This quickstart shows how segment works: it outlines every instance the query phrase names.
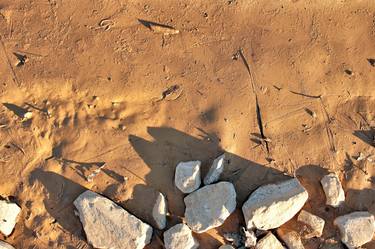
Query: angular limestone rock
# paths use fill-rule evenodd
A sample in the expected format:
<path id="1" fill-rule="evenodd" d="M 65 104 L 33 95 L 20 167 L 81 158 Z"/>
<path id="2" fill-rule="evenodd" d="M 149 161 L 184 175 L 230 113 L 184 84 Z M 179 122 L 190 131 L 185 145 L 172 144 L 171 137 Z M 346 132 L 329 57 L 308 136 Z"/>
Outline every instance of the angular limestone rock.
<path id="1" fill-rule="evenodd" d="M 236 209 L 236 193 L 233 184 L 228 182 L 219 182 L 219 183 L 208 185 L 190 194 L 184 198 L 186 208 L 185 212 L 185 216 L 187 224 L 194 232 L 201 233 L 218 226 L 222 225 L 227 217 Z"/>
<path id="2" fill-rule="evenodd" d="M 257 243 L 255 248 L 258 249 L 285 249 L 277 238 L 270 232 Z"/>
<path id="3" fill-rule="evenodd" d="M 355 212 L 338 217 L 334 220 L 334 224 L 339 228 L 342 242 L 350 249 L 353 249 L 359 247 L 364 244 L 371 241 L 374 235 L 375 229 L 375 225 L 374 216 L 368 212 Z"/>
<path id="4" fill-rule="evenodd" d="M 234 247 L 230 245 L 223 245 L 218 248 L 219 249 L 234 249 Z"/>
<path id="5" fill-rule="evenodd" d="M 18 214 L 20 213 L 21 209 L 17 204 L 9 202 L 5 200 L 0 200 L 0 230 L 5 236 L 9 236 L 12 232 L 15 226 L 17 219 Z"/>
<path id="6" fill-rule="evenodd" d="M 325 223 L 324 219 L 323 219 L 304 210 L 302 210 L 298 216 L 297 220 L 307 225 L 309 230 L 309 232 L 307 235 L 303 236 L 307 239 L 315 237 L 321 237 L 321 235 L 322 235 Z"/>
<path id="7" fill-rule="evenodd" d="M 166 216 L 168 211 L 167 208 L 167 204 L 165 196 L 161 193 L 158 193 L 157 199 L 152 211 L 152 215 L 158 229 L 164 229 L 166 226 Z"/>
<path id="8" fill-rule="evenodd" d="M 0 249 L 15 249 L 13 246 L 3 241 L 0 241 Z"/>
<path id="9" fill-rule="evenodd" d="M 164 244 L 166 249 L 182 249 L 180 248 L 189 249 L 195 249 L 199 247 L 199 243 L 198 242 L 192 235 L 192 233 L 190 229 L 187 225 L 181 223 L 176 225 L 172 227 L 164 233 Z"/>
<path id="10" fill-rule="evenodd" d="M 267 230 L 277 228 L 291 219 L 304 205 L 308 198 L 308 193 L 296 178 L 292 179 L 275 184 L 264 185 L 255 190 L 244 204 L 242 209 L 248 229 L 256 228 L 262 230 Z"/>
<path id="11" fill-rule="evenodd" d="M 214 160 L 209 171 L 205 177 L 204 180 L 204 184 L 207 185 L 218 181 L 222 172 L 223 172 L 224 168 L 224 165 L 225 153 Z"/>
<path id="12" fill-rule="evenodd" d="M 304 246 L 298 233 L 294 231 L 289 231 L 291 232 L 283 233 L 278 232 L 278 234 L 280 237 L 285 243 L 289 249 L 304 249 Z"/>
<path id="13" fill-rule="evenodd" d="M 245 237 L 245 243 L 244 243 L 246 248 L 250 248 L 256 245 L 257 239 L 257 238 L 254 232 L 252 231 L 248 231 L 244 229 L 244 232 L 243 230 Z"/>
<path id="14" fill-rule="evenodd" d="M 338 177 L 335 173 L 330 173 L 322 178 L 321 180 L 321 184 L 325 193 L 326 197 L 326 204 L 331 206 L 333 207 L 337 207 L 341 205 L 345 200 L 345 194 L 340 181 Z"/>
<path id="15" fill-rule="evenodd" d="M 78 211 L 80 220 L 83 226 L 88 241 L 93 247 L 98 248 L 127 249 L 141 249 L 150 242 L 152 235 L 152 227 L 145 223 L 122 208 L 110 200 L 98 194 L 88 190 L 81 194 L 73 203 Z"/>
<path id="16" fill-rule="evenodd" d="M 183 193 L 190 193 L 198 189 L 201 183 L 201 177 L 200 170 L 201 162 L 199 161 L 190 161 L 188 162 L 181 162 L 176 166 L 175 177 L 175 184 L 179 190 L 180 189 Z"/>

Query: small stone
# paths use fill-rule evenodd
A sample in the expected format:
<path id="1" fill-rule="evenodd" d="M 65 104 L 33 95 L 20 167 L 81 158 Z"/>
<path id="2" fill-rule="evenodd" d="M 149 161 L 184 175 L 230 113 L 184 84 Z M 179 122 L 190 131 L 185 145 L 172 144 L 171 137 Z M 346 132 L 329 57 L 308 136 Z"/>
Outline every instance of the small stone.
<path id="1" fill-rule="evenodd" d="M 245 247 L 249 248 L 255 246 L 257 241 L 257 237 L 256 237 L 254 232 L 252 231 L 248 231 L 244 229 L 243 232 L 245 236 Z"/>
<path id="2" fill-rule="evenodd" d="M 338 217 L 334 220 L 334 224 L 339 228 L 341 236 L 341 240 L 349 249 L 353 249 L 361 246 L 371 241 L 374 235 L 375 231 L 375 225 L 374 216 L 368 212 L 355 212 Z"/>
<path id="3" fill-rule="evenodd" d="M 222 245 L 217 249 L 235 249 L 233 246 L 229 245 Z"/>
<path id="4" fill-rule="evenodd" d="M 142 221 L 129 213 L 124 209 L 116 204 L 112 201 L 94 192 L 88 190 L 83 193 L 73 202 L 78 211 L 80 220 L 83 226 L 88 241 L 93 247 L 98 248 L 129 249 L 141 249 L 150 242 L 152 235 L 152 227 Z"/>
<path id="5" fill-rule="evenodd" d="M 222 225 L 226 219 L 236 208 L 236 193 L 233 184 L 228 182 L 219 182 L 219 183 L 208 185 L 190 194 L 184 198 L 186 208 L 185 212 L 185 216 L 187 224 L 195 233 L 202 233 L 212 228 Z"/>
<path id="6" fill-rule="evenodd" d="M 149 23 L 148 26 L 150 29 L 156 33 L 160 33 L 164 35 L 172 35 L 179 34 L 179 30 L 176 29 L 172 27 L 166 25 L 162 25 L 151 23 Z"/>
<path id="7" fill-rule="evenodd" d="M 0 241 L 0 249 L 16 249 L 11 245 L 9 244 L 4 241 Z"/>
<path id="8" fill-rule="evenodd" d="M 184 193 L 190 193 L 198 189 L 201 183 L 201 179 L 200 170 L 201 162 L 199 161 L 190 161 L 188 162 L 181 162 L 177 165 L 175 173 L 175 185 Z"/>
<path id="9" fill-rule="evenodd" d="M 277 238 L 270 232 L 258 242 L 255 248 L 258 249 L 285 249 Z"/>
<path id="10" fill-rule="evenodd" d="M 168 211 L 167 208 L 167 204 L 166 199 L 162 193 L 158 193 L 158 195 L 156 199 L 156 202 L 154 206 L 152 211 L 152 215 L 158 229 L 162 230 L 163 229 L 166 227 L 166 216 Z"/>
<path id="11" fill-rule="evenodd" d="M 304 247 L 300 237 L 298 233 L 294 231 L 289 232 L 285 233 L 279 233 L 279 231 L 278 230 L 278 234 L 280 237 L 285 243 L 289 249 L 304 249 Z"/>
<path id="12" fill-rule="evenodd" d="M 331 239 L 327 239 L 320 245 L 321 249 L 344 249 L 344 245 L 339 241 L 334 238 L 329 238 Z"/>
<path id="13" fill-rule="evenodd" d="M 309 233 L 305 236 L 303 236 L 307 239 L 315 237 L 321 237 L 322 235 L 325 223 L 324 219 L 323 219 L 304 210 L 302 210 L 298 216 L 297 220 L 307 225 L 309 229 Z"/>
<path id="14" fill-rule="evenodd" d="M 12 232 L 15 226 L 17 219 L 18 214 L 20 213 L 21 209 L 17 204 L 9 202 L 5 200 L 0 200 L 0 230 L 5 236 L 9 236 Z"/>
<path id="15" fill-rule="evenodd" d="M 333 207 L 337 207 L 341 205 L 345 200 L 345 194 L 340 181 L 338 177 L 335 173 L 330 173 L 322 178 L 321 180 L 321 184 L 325 193 L 326 197 L 326 204 L 331 206 Z"/>
<path id="16" fill-rule="evenodd" d="M 225 153 L 214 160 L 209 171 L 205 177 L 204 180 L 204 184 L 207 185 L 218 181 L 222 172 L 223 172 L 224 168 L 224 165 Z"/>
<path id="17" fill-rule="evenodd" d="M 165 232 L 164 233 L 164 244 L 166 249 L 195 249 L 199 247 L 199 245 L 198 241 L 194 238 L 190 229 L 187 225 L 181 223 L 174 226 L 169 229 Z"/>
<path id="18" fill-rule="evenodd" d="M 270 184 L 262 186 L 255 190 L 244 204 L 242 208 L 248 230 L 255 228 L 262 230 L 267 230 L 277 228 L 291 219 L 304 205 L 308 198 L 308 193 L 296 178 L 292 179 L 275 184 Z"/>
<path id="19" fill-rule="evenodd" d="M 31 111 L 28 111 L 23 114 L 23 119 L 24 121 L 28 120 L 32 118 L 33 114 Z"/>

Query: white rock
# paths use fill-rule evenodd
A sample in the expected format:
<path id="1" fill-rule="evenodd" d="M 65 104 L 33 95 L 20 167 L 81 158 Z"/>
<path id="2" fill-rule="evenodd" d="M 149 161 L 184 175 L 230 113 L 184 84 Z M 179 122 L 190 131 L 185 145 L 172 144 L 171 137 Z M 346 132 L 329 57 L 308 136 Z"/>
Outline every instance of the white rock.
<path id="1" fill-rule="evenodd" d="M 29 111 L 23 114 L 23 120 L 28 120 L 32 118 L 33 114 L 31 111 Z"/>
<path id="2" fill-rule="evenodd" d="M 110 200 L 98 194 L 88 190 L 81 194 L 74 202 L 75 207 L 76 207 L 88 241 L 93 247 L 98 248 L 125 249 L 141 249 L 150 242 L 152 234 L 152 227 L 145 223 L 122 208 Z"/>
<path id="3" fill-rule="evenodd" d="M 244 234 L 246 239 L 245 242 L 245 247 L 250 248 L 256 245 L 257 239 L 257 238 L 254 232 L 252 231 L 250 231 L 244 230 Z"/>
<path id="4" fill-rule="evenodd" d="M 321 180 L 321 184 L 325 193 L 326 197 L 326 204 L 331 206 L 333 207 L 337 207 L 345 201 L 345 194 L 340 181 L 338 177 L 335 173 L 330 173 L 322 178 Z"/>
<path id="5" fill-rule="evenodd" d="M 3 241 L 0 241 L 0 249 L 15 249 L 13 246 Z"/>
<path id="6" fill-rule="evenodd" d="M 5 236 L 9 236 L 12 232 L 15 226 L 17 219 L 18 214 L 20 213 L 21 209 L 17 204 L 9 202 L 5 200 L 0 200 L 0 230 Z"/>
<path id="7" fill-rule="evenodd" d="M 235 249 L 233 246 L 229 245 L 223 245 L 218 248 L 219 249 Z"/>
<path id="8" fill-rule="evenodd" d="M 175 177 L 175 185 L 184 193 L 190 193 L 198 189 L 201 183 L 201 177 L 200 170 L 201 162 L 199 161 L 190 161 L 188 162 L 181 162 L 176 166 Z"/>
<path id="9" fill-rule="evenodd" d="M 258 242 L 255 248 L 258 249 L 285 249 L 277 238 L 270 232 Z"/>
<path id="10" fill-rule="evenodd" d="M 166 249 L 195 249 L 199 247 L 199 245 L 198 241 L 194 238 L 190 229 L 187 225 L 181 223 L 176 225 L 172 227 L 164 233 L 164 244 Z"/>
<path id="11" fill-rule="evenodd" d="M 262 186 L 255 190 L 244 204 L 242 208 L 248 230 L 255 228 L 262 230 L 267 230 L 277 228 L 291 219 L 304 205 L 308 198 L 308 193 L 296 178 L 295 178 L 281 182 L 277 184 L 271 184 Z"/>
<path id="12" fill-rule="evenodd" d="M 204 179 L 204 184 L 207 185 L 218 181 L 222 172 L 223 172 L 224 168 L 224 165 L 225 153 L 214 160 L 207 174 Z"/>
<path id="13" fill-rule="evenodd" d="M 233 184 L 228 182 L 219 182 L 219 183 L 208 185 L 190 194 L 184 198 L 186 208 L 185 212 L 185 216 L 187 224 L 194 232 L 201 233 L 218 226 L 222 225 L 227 217 L 236 209 L 236 193 Z"/>
<path id="14" fill-rule="evenodd" d="M 165 196 L 161 193 L 158 193 L 157 199 L 152 211 L 152 215 L 158 229 L 164 229 L 166 226 L 166 216 L 168 211 L 167 208 L 167 204 Z"/>
<path id="15" fill-rule="evenodd" d="M 317 237 L 321 237 L 322 235 L 325 223 L 324 219 L 323 219 L 304 210 L 302 210 L 298 216 L 297 220 L 307 225 L 309 229 L 309 233 L 305 236 L 304 237 L 308 239 L 310 238 Z"/>
<path id="16" fill-rule="evenodd" d="M 375 225 L 374 216 L 368 212 L 355 212 L 338 217 L 334 220 L 334 224 L 339 228 L 342 242 L 350 249 L 353 249 L 359 247 L 364 244 L 371 241 L 374 235 L 375 229 Z"/>
<path id="17" fill-rule="evenodd" d="M 292 232 L 282 233 L 279 234 L 280 237 L 285 243 L 289 249 L 304 249 L 304 247 L 300 237 L 298 233 L 294 231 L 290 231 Z"/>

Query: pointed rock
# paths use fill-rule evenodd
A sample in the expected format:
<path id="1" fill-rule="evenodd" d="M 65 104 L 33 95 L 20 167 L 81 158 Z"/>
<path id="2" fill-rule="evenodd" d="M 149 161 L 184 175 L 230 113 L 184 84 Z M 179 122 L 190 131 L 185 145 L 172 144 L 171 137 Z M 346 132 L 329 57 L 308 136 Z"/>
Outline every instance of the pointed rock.
<path id="1" fill-rule="evenodd" d="M 201 183 L 201 177 L 200 170 L 201 162 L 199 161 L 189 161 L 187 162 L 181 162 L 176 166 L 175 177 L 175 184 L 179 190 L 180 189 L 183 193 L 190 193 L 198 189 Z"/>
<path id="2" fill-rule="evenodd" d="M 94 192 L 87 190 L 78 197 L 74 202 L 74 204 L 78 211 L 80 220 L 83 226 L 88 241 L 93 247 L 98 248 L 127 249 L 141 249 L 150 242 L 152 234 L 152 227 L 142 221 L 129 213 L 124 209 L 116 204 L 112 201 Z"/>
<path id="3" fill-rule="evenodd" d="M 252 231 L 248 231 L 244 229 L 243 234 L 244 232 L 245 238 L 245 247 L 250 248 L 256 245 L 257 239 L 257 238 L 254 232 Z"/>
<path id="4" fill-rule="evenodd" d="M 233 184 L 228 182 L 219 182 L 219 183 L 208 185 L 190 194 L 184 198 L 186 208 L 185 212 L 185 216 L 187 224 L 194 232 L 201 233 L 218 226 L 222 225 L 227 217 L 236 209 L 236 193 Z"/>
<path id="5" fill-rule="evenodd" d="M 335 173 L 330 173 L 322 178 L 321 180 L 321 184 L 325 193 L 326 197 L 326 204 L 331 206 L 333 207 L 337 207 L 341 205 L 345 200 L 345 194 L 340 181 L 338 177 Z"/>
<path id="6" fill-rule="evenodd" d="M 162 230 L 163 229 L 166 227 L 166 215 L 168 211 L 167 208 L 167 203 L 166 199 L 162 193 L 158 193 L 158 195 L 156 199 L 156 202 L 154 206 L 152 211 L 152 215 L 158 229 Z"/>
<path id="7" fill-rule="evenodd" d="M 267 230 L 277 228 L 291 219 L 294 215 L 298 213 L 308 199 L 308 193 L 296 178 L 292 179 L 275 184 L 264 185 L 255 190 L 244 204 L 242 208 L 248 230 L 255 228 L 262 230 Z"/>
<path id="8" fill-rule="evenodd" d="M 17 204 L 9 202 L 5 200 L 0 200 L 0 230 L 5 236 L 9 236 L 12 232 L 15 226 L 17 219 L 18 214 L 20 213 L 21 209 Z"/>
<path id="9" fill-rule="evenodd" d="M 205 177 L 204 180 L 204 184 L 207 185 L 218 181 L 222 172 L 223 172 L 224 168 L 224 165 L 225 153 L 214 160 L 209 171 Z"/>
<path id="10" fill-rule="evenodd" d="M 4 241 L 0 241 L 0 249 L 16 249 L 11 245 L 9 244 Z"/>
<path id="11" fill-rule="evenodd" d="M 194 238 L 190 229 L 187 225 L 181 223 L 176 225 L 172 227 L 164 233 L 164 244 L 166 249 L 196 249 L 200 246 L 199 245 L 198 241 Z"/>
<path id="12" fill-rule="evenodd" d="M 266 236 L 261 239 L 260 239 L 255 248 L 256 249 L 285 249 L 277 238 L 270 232 L 266 235 Z"/>
<path id="13" fill-rule="evenodd" d="M 371 241 L 374 235 L 375 231 L 375 225 L 374 216 L 368 212 L 354 212 L 352 213 L 338 217 L 334 220 L 334 224 L 339 228 L 342 242 L 350 249 L 353 249 L 361 246 Z"/>
<path id="14" fill-rule="evenodd" d="M 316 237 L 321 237 L 322 235 L 325 223 L 324 219 L 323 219 L 304 210 L 302 210 L 298 216 L 297 220 L 307 225 L 309 230 L 308 234 L 303 237 L 307 239 L 311 238 Z"/>

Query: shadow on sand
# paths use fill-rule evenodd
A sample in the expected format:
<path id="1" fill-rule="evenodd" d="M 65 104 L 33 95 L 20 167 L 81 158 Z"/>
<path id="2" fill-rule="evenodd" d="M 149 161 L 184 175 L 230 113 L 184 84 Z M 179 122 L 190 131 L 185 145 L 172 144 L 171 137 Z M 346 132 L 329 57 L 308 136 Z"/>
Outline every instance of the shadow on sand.
<path id="1" fill-rule="evenodd" d="M 183 199 L 185 195 L 174 186 L 174 175 L 175 167 L 180 161 L 197 160 L 202 160 L 202 177 L 204 177 L 213 160 L 222 153 L 226 153 L 225 171 L 220 179 L 232 182 L 235 186 L 237 194 L 237 209 L 226 221 L 223 225 L 213 231 L 202 234 L 195 234 L 201 244 L 201 248 L 216 248 L 222 243 L 217 240 L 216 233 L 221 234 L 228 232 L 238 231 L 239 226 L 244 225 L 241 209 L 242 204 L 253 190 L 263 184 L 272 183 L 290 178 L 278 170 L 261 165 L 224 150 L 220 146 L 218 137 L 214 134 L 208 134 L 203 131 L 201 137 L 194 137 L 172 128 L 166 127 L 150 127 L 147 132 L 153 137 L 151 141 L 133 135 L 129 135 L 129 141 L 135 150 L 151 170 L 145 178 L 145 184 L 139 184 L 134 187 L 132 199 L 119 204 L 138 217 L 154 226 L 151 212 L 158 191 L 163 193 L 168 198 L 168 208 L 170 213 L 167 224 L 167 228 L 182 221 L 185 207 Z M 309 193 L 309 200 L 304 208 L 325 219 L 327 224 L 322 237 L 338 237 L 337 230 L 333 226 L 333 218 L 354 210 L 367 210 L 375 208 L 374 189 L 358 190 L 347 190 L 347 205 L 339 209 L 331 208 L 325 205 L 325 196 L 320 185 L 320 179 L 329 172 L 318 165 L 306 165 L 300 167 L 295 173 Z M 46 209 L 64 229 L 84 240 L 84 233 L 78 218 L 74 214 L 73 202 L 86 188 L 58 174 L 40 169 L 35 169 L 30 176 L 30 183 L 37 181 L 42 182 L 49 196 L 44 201 Z M 162 248 L 162 231 L 155 229 L 152 243 L 146 247 L 147 249 Z M 106 172 L 114 178 L 122 182 L 123 176 Z M 320 242 L 311 240 L 309 248 L 313 248 Z M 111 191 L 111 186 L 108 186 L 108 191 Z"/>
<path id="2" fill-rule="evenodd" d="M 147 203 L 149 199 L 152 199 L 151 193 L 153 192 L 146 188 L 152 188 L 162 193 L 167 197 L 170 216 L 168 222 L 168 227 L 180 222 L 184 214 L 185 205 L 183 199 L 186 196 L 174 186 L 174 174 L 176 165 L 181 161 L 198 160 L 202 161 L 202 178 L 204 177 L 214 159 L 223 153 L 226 155 L 225 170 L 220 179 L 231 182 L 236 186 L 238 208 L 240 208 L 251 192 L 261 185 L 291 178 L 276 169 L 266 167 L 251 161 L 229 152 L 223 150 L 220 146 L 218 137 L 214 134 L 208 134 L 201 130 L 202 133 L 200 137 L 194 137 L 170 127 L 149 127 L 147 130 L 154 140 L 150 141 L 134 135 L 129 135 L 129 141 L 135 150 L 147 165 L 150 169 L 150 173 L 144 178 L 147 186 L 141 185 L 135 187 L 135 192 L 133 200 L 124 203 L 124 206 L 133 211 L 140 217 L 149 217 L 150 208 L 146 206 L 145 210 L 135 210 L 142 202 Z M 212 238 L 208 238 L 207 235 L 198 235 L 201 240 L 201 244 L 202 248 L 213 248 L 221 244 Z M 236 212 L 232 215 L 241 215 L 241 212 Z M 228 219 L 239 220 L 243 220 L 231 217 Z M 137 198 L 138 206 L 134 203 Z M 232 226 L 228 223 L 227 227 Z"/>

